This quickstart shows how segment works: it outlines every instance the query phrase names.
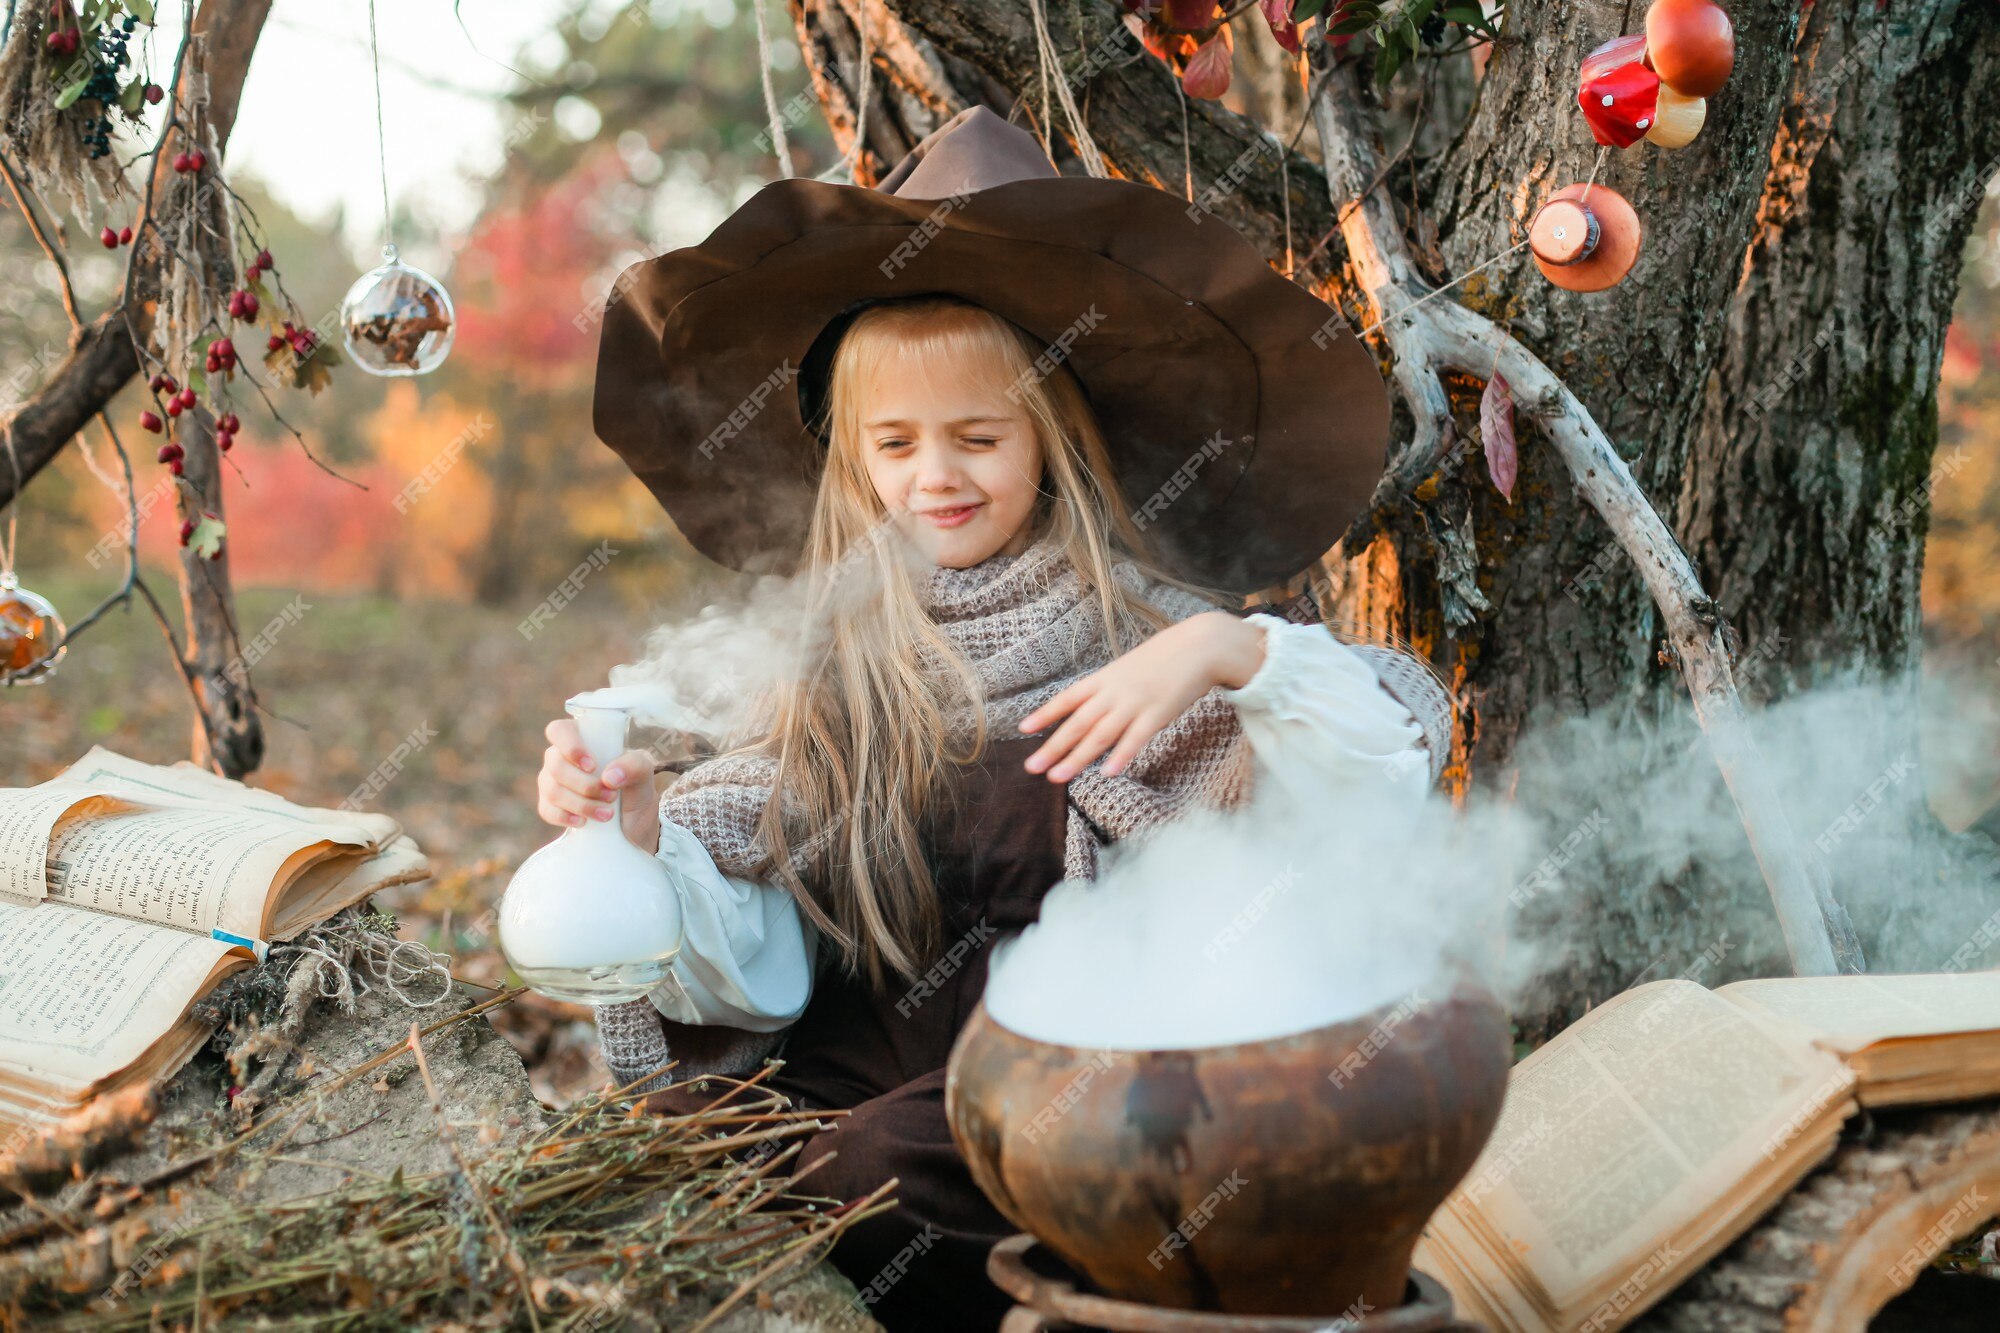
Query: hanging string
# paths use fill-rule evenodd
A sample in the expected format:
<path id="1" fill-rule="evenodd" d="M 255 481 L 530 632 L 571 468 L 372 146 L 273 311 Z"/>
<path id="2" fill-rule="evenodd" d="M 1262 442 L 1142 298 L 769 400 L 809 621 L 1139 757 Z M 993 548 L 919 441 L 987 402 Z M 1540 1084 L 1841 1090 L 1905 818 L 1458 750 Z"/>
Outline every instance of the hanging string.
<path id="1" fill-rule="evenodd" d="M 0 546 L 0 581 L 11 582 L 14 574 L 14 559 L 16 547 L 16 529 L 20 496 L 25 486 L 16 448 L 12 421 L 0 427 L 0 438 L 4 440 L 12 471 L 13 483 L 12 499 L 8 505 L 6 538 L 4 546 Z"/>
<path id="2" fill-rule="evenodd" d="M 1030 0 L 1030 4 L 1045 90 L 1048 83 L 1052 81 L 1076 146 L 1077 153 L 1091 177 L 1103 178 L 1108 175 L 1101 153 L 1088 130 L 1072 94 L 1069 79 L 1056 55 L 1052 39 L 1047 26 L 1043 0 Z"/>
<path id="3" fill-rule="evenodd" d="M 371 61 L 373 68 L 378 137 L 378 157 L 383 213 L 383 241 L 385 253 L 394 251 L 387 175 L 385 137 L 375 5 L 374 0 L 369 0 L 368 8 Z"/>
<path id="4" fill-rule="evenodd" d="M 1187 101 L 1183 83 L 1177 78 L 1174 83 L 1180 105 L 1184 163 L 1184 189 L 1189 202 L 1193 202 L 1191 153 Z"/>
<path id="5" fill-rule="evenodd" d="M 1466 281 L 1481 271 L 1509 257 L 1530 244 L 1529 239 L 1524 239 L 1509 248 L 1461 274 L 1390 314 L 1386 314 L 1357 333 L 1357 337 L 1365 337 L 1385 324 Z M 1608 148 L 1601 148 L 1590 176 L 1578 200 L 1579 204 L 1585 203 L 1608 153 Z"/>
<path id="6" fill-rule="evenodd" d="M 777 158 L 781 178 L 789 178 L 794 175 L 784 123 L 780 114 L 773 81 L 772 49 L 763 0 L 752 0 L 760 55 L 762 89 L 766 105 L 773 148 Z"/>
<path id="7" fill-rule="evenodd" d="M 860 51 L 861 67 L 855 118 L 855 132 L 848 166 L 850 178 L 859 184 L 859 166 L 864 153 L 868 110 L 872 84 L 872 55 L 869 30 L 866 22 L 867 0 L 860 0 L 856 10 L 856 22 L 860 35 Z"/>
<path id="8" fill-rule="evenodd" d="M 1407 304 L 1391 314 L 1387 314 L 1358 332 L 1357 337 L 1364 337 L 1380 328 L 1392 319 L 1399 317 L 1469 279 L 1486 268 L 1507 258 L 1528 245 L 1530 241 L 1524 240 L 1520 242 Z"/>

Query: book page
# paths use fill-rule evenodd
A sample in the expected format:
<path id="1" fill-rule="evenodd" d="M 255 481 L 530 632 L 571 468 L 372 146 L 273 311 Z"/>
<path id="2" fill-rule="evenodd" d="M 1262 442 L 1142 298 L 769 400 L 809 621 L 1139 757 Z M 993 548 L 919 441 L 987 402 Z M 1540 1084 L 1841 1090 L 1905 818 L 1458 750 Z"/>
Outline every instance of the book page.
<path id="1" fill-rule="evenodd" d="M 353 827 L 304 824 L 249 809 L 132 806 L 103 815 L 69 816 L 59 822 L 50 841 L 46 878 L 48 899 L 91 910 L 133 917 L 206 935 L 216 927 L 243 936 L 260 939 L 275 885 L 343 846 L 366 849 L 366 835 Z"/>
<path id="2" fill-rule="evenodd" d="M 385 845 L 401 831 L 395 818 L 379 812 L 298 805 L 272 792 L 218 776 L 185 760 L 166 766 L 143 763 L 97 745 L 57 777 L 89 786 L 95 790 L 156 806 L 218 805 L 251 809 L 300 824 L 350 826 L 362 831 L 368 844 Z"/>
<path id="3" fill-rule="evenodd" d="M 1851 1052 L 1881 1040 L 2000 1029 L 2000 972 L 1961 973 L 1866 975 L 1765 979 L 1738 982 L 1719 988 L 1716 994 L 1747 1009 L 1799 1025 L 1823 1037 L 1830 1049 Z"/>
<path id="4" fill-rule="evenodd" d="M 1514 1069 L 1500 1121 L 1479 1162 L 1444 1207 L 1455 1217 L 1485 1232 L 1532 1270 L 1553 1307 L 1566 1307 L 1597 1283 L 1622 1278 L 1668 1235 L 1712 1206 L 1759 1165 L 1776 1159 L 1813 1118 L 1844 1101 L 1853 1076 L 1839 1061 L 1688 981 L 1672 980 L 1643 985 L 1595 1009 Z"/>
<path id="5" fill-rule="evenodd" d="M 35 902 L 47 897 L 45 871 L 51 838 L 58 822 L 73 811 L 82 814 L 106 813 L 122 807 L 122 803 L 84 787 L 58 779 L 35 787 L 0 789 L 0 894 Z"/>
<path id="6" fill-rule="evenodd" d="M 0 903 L 0 1067 L 72 1093 L 137 1061 L 177 1023 L 217 967 L 235 951 L 220 941 L 50 903 L 22 906 Z"/>

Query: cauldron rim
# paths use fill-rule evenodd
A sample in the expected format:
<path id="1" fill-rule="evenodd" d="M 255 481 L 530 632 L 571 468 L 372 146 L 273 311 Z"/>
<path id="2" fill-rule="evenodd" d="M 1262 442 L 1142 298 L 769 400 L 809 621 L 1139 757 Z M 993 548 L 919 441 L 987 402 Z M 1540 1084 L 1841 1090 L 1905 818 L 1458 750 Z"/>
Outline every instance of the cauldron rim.
<path id="1" fill-rule="evenodd" d="M 1259 1038 L 1184 1046 L 1128 1046 L 1082 1045 L 1039 1038 L 1007 1024 L 994 1014 L 983 994 L 973 1013 L 1012 1038 L 1084 1062 L 1102 1056 L 1132 1059 L 1143 1057 L 1193 1058 L 1220 1052 L 1277 1048 L 1344 1031 L 1368 1032 L 1380 1024 L 1382 1019 L 1405 1003 L 1407 996 L 1390 1000 L 1350 1018 Z M 1506 1007 L 1492 988 L 1467 974 L 1443 977 L 1442 998 L 1426 1002 L 1424 1008 L 1460 1003 L 1489 1004 L 1507 1013 Z M 974 1025 L 968 1019 L 966 1031 Z"/>

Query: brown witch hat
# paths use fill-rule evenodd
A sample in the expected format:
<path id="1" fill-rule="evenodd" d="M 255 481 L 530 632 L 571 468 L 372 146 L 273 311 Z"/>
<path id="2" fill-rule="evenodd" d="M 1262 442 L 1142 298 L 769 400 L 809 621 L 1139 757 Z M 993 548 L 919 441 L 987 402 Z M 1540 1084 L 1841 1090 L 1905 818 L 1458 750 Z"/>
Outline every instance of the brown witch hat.
<path id="1" fill-rule="evenodd" d="M 1060 176 L 1032 134 L 975 105 L 929 134 L 874 188 L 794 178 L 768 184 L 698 244 L 635 263 L 621 273 L 604 317 L 593 401 L 593 429 L 647 485 L 696 549 L 732 568 L 789 574 L 798 565 L 825 445 L 813 429 L 834 347 L 851 317 L 868 302 L 941 292 L 979 303 L 1029 332 L 1085 386 L 1137 522 L 1193 577 L 1242 594 L 1285 580 L 1324 554 L 1366 502 L 1384 466 L 1390 406 L 1375 362 L 1336 310 L 1273 270 L 1241 235 L 1201 207 L 1139 182 Z"/>

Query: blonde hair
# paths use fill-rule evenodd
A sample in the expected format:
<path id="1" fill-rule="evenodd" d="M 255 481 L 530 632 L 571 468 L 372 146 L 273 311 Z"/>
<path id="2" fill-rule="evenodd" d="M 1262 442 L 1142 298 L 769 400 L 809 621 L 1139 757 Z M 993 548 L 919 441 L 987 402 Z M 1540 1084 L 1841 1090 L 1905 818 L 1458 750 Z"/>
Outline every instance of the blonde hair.
<path id="1" fill-rule="evenodd" d="M 873 304 L 855 317 L 833 356 L 821 434 L 829 441 L 802 561 L 816 636 L 796 677 L 777 690 L 759 715 L 770 725 L 745 748 L 777 758 L 777 774 L 758 829 L 765 856 L 756 873 L 788 887 L 849 975 L 864 974 L 877 991 L 921 975 L 942 948 L 943 915 L 927 857 L 928 831 L 945 812 L 952 789 L 948 764 L 971 762 L 983 754 L 987 738 L 980 678 L 928 614 L 900 538 L 866 471 L 862 446 L 866 388 L 891 357 L 1002 387 L 1023 407 L 1043 447 L 1039 494 L 1028 520 L 1030 543 L 1049 535 L 1099 603 L 1112 656 L 1168 624 L 1167 617 L 1110 576 L 1115 562 L 1131 561 L 1144 575 L 1223 604 L 1222 595 L 1169 572 L 1129 514 L 1099 426 L 1080 385 L 1066 367 L 1037 367 L 1045 349 L 1031 335 L 985 308 L 954 297 L 934 295 Z M 954 750 L 948 717 L 969 702 L 977 724 L 965 746 Z"/>

